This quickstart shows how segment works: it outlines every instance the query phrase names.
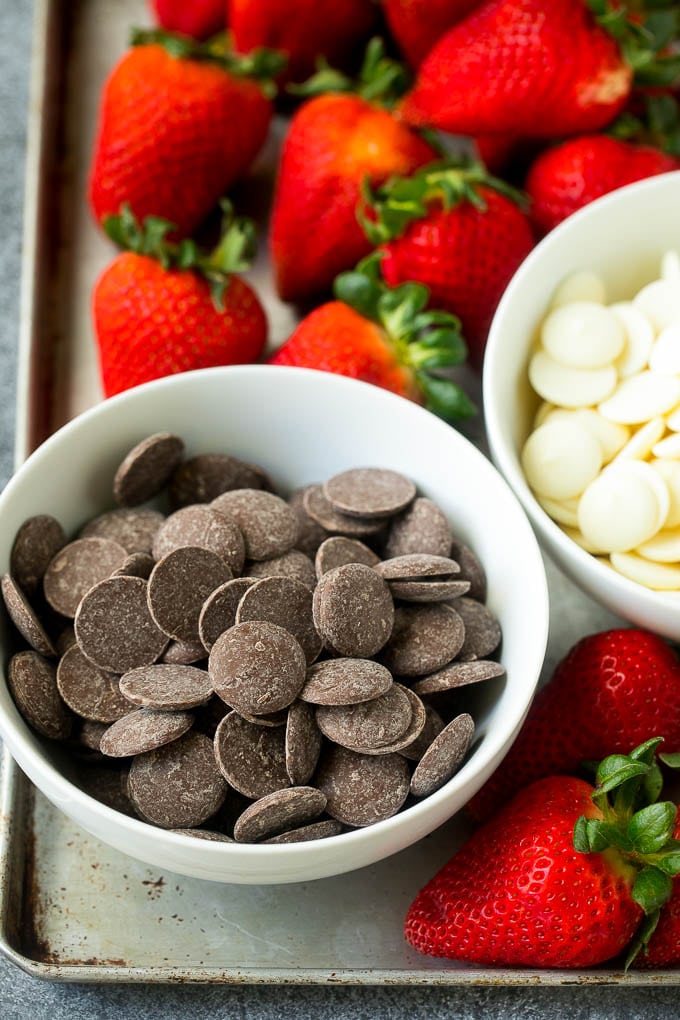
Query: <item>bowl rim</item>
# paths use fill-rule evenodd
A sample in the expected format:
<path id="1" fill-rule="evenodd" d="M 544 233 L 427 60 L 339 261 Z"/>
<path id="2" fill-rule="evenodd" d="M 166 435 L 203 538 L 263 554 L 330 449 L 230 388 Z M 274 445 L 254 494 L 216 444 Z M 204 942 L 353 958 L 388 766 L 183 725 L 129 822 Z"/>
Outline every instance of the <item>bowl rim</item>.
<path id="1" fill-rule="evenodd" d="M 518 529 L 534 594 L 533 630 L 535 637 L 524 675 L 532 681 L 523 680 L 518 692 L 525 690 L 525 697 L 512 699 L 501 725 L 485 732 L 483 743 L 457 773 L 436 792 L 381 822 L 332 837 L 333 845 L 348 849 L 370 843 L 376 830 L 387 836 L 411 820 L 417 828 L 417 821 L 464 788 L 471 773 L 482 774 L 499 752 L 508 751 L 531 704 L 540 676 L 547 645 L 549 620 L 549 599 L 545 569 L 536 537 L 515 493 L 487 457 L 455 429 L 419 405 L 369 383 L 312 369 L 287 366 L 243 365 L 202 369 L 170 376 L 132 388 L 88 408 L 48 437 L 17 469 L 0 495 L 0 518 L 27 471 L 41 470 L 56 450 L 86 429 L 92 420 L 122 414 L 128 406 L 144 399 L 148 391 L 158 394 L 201 383 L 202 378 L 218 381 L 232 378 L 237 386 L 246 385 L 253 377 L 281 381 L 281 371 L 317 387 L 322 386 L 350 395 L 357 387 L 375 403 L 376 415 L 384 406 L 404 416 L 406 429 L 409 420 L 423 422 L 473 458 L 486 482 L 499 493 L 504 493 L 506 504 L 515 507 L 514 531 Z M 66 805 L 77 801 L 103 823 L 113 822 L 123 833 L 138 834 L 184 848 L 192 837 L 155 826 L 115 810 L 80 789 L 40 752 L 36 753 L 29 740 L 35 736 L 16 709 L 18 724 L 0 708 L 0 733 L 12 754 L 30 760 L 47 788 L 55 794 L 57 806 L 68 813 Z M 246 844 L 191 840 L 195 851 L 209 859 L 253 861 L 253 853 L 263 861 L 272 855 L 279 860 L 294 859 L 302 861 L 316 857 L 326 840 L 275 845 Z M 394 852 L 398 847 L 380 855 L 380 860 Z M 5 663 L 1 670 L 6 685 Z M 454 807 L 449 816 L 461 808 Z"/>
<path id="2" fill-rule="evenodd" d="M 565 560 L 574 563 L 574 572 L 588 577 L 596 587 L 618 592 L 652 611 L 672 609 L 679 596 L 674 591 L 655 591 L 629 579 L 584 550 L 559 527 L 541 506 L 531 490 L 521 469 L 518 450 L 503 428 L 496 393 L 502 369 L 499 354 L 502 345 L 505 318 L 512 310 L 516 292 L 521 289 L 526 278 L 533 275 L 547 252 L 562 246 L 570 235 L 581 231 L 583 223 L 627 202 L 630 198 L 659 190 L 680 188 L 680 169 L 631 183 L 604 195 L 578 210 L 543 237 L 514 274 L 503 295 L 492 320 L 484 360 L 482 382 L 484 415 L 492 459 L 518 498 L 545 543 L 558 549 Z"/>

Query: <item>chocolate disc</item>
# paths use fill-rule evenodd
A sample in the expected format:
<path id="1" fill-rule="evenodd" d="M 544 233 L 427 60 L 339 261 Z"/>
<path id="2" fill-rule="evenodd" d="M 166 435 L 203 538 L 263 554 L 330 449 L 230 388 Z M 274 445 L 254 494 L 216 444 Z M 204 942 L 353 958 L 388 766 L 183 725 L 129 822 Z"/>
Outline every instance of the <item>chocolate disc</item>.
<path id="1" fill-rule="evenodd" d="M 147 582 L 140 578 L 119 575 L 102 581 L 90 590 L 79 605 L 74 624 L 77 642 L 85 656 L 102 669 L 121 674 L 136 667 L 150 664 L 158 658 L 167 644 L 167 637 L 157 626 L 149 611 L 147 600 Z"/>
<path id="2" fill-rule="evenodd" d="M 219 511 L 234 518 L 244 536 L 247 559 L 260 561 L 279 556 L 293 548 L 298 536 L 298 520 L 296 514 L 284 500 L 268 492 L 252 489 L 243 489 L 226 492 L 210 504 Z"/>
<path id="3" fill-rule="evenodd" d="M 469 714 L 460 714 L 441 731 L 424 754 L 413 773 L 410 788 L 413 795 L 417 797 L 429 796 L 451 779 L 461 765 L 470 744 L 474 731 L 474 722 Z"/>
<path id="4" fill-rule="evenodd" d="M 358 748 L 376 748 L 394 743 L 407 732 L 412 720 L 412 710 L 410 700 L 401 686 L 393 684 L 386 693 L 370 701 L 348 706 L 318 706 L 316 712 L 317 723 L 324 736 L 336 743 L 354 750 Z"/>
<path id="5" fill-rule="evenodd" d="M 10 572 L 16 582 L 27 595 L 31 596 L 39 590 L 44 574 L 51 560 L 67 543 L 66 535 L 60 523 L 51 515 L 37 515 L 26 520 L 19 529 L 13 543 L 10 560 Z"/>
<path id="6" fill-rule="evenodd" d="M 408 760 L 419 761 L 436 736 L 443 730 L 445 723 L 437 711 L 431 705 L 420 702 L 424 705 L 425 717 L 425 722 L 422 730 L 416 739 L 401 749 L 399 753 Z"/>
<path id="7" fill-rule="evenodd" d="M 300 581 L 287 577 L 275 576 L 265 578 L 250 586 L 243 596 L 238 606 L 236 618 L 238 624 L 250 621 L 267 621 L 285 629 L 293 635 L 303 650 L 308 666 L 316 659 L 322 647 L 322 641 L 315 628 L 312 613 L 312 591 Z"/>
<path id="8" fill-rule="evenodd" d="M 469 581 L 471 586 L 469 593 L 470 597 L 482 603 L 486 601 L 487 593 L 487 585 L 486 576 L 483 566 L 469 547 L 454 537 L 451 555 L 459 564 L 461 569 L 460 579 Z"/>
<path id="9" fill-rule="evenodd" d="M 310 486 L 306 486 L 293 491 L 288 498 L 288 503 L 296 515 L 298 522 L 298 536 L 295 547 L 311 558 L 315 556 L 317 550 L 328 534 L 324 528 L 307 513 L 304 506 L 304 497 Z"/>
<path id="10" fill-rule="evenodd" d="M 200 733 L 190 733 L 173 743 L 134 758 L 130 769 L 128 791 L 135 807 L 147 821 L 167 829 L 188 828 L 202 824 L 219 810 L 227 795 L 227 786 L 215 762 L 211 740 Z"/>
<path id="11" fill-rule="evenodd" d="M 310 558 L 298 549 L 293 549 L 280 556 L 258 562 L 254 561 L 247 565 L 246 571 L 248 575 L 258 579 L 277 576 L 288 577 L 301 582 L 311 589 L 315 587 L 317 579 L 314 564 Z"/>
<path id="12" fill-rule="evenodd" d="M 219 453 L 198 455 L 186 461 L 177 468 L 171 478 L 169 492 L 172 506 L 179 507 L 200 503 L 209 503 L 224 492 L 234 489 L 250 488 L 258 489 L 263 487 L 266 477 L 261 471 L 234 457 Z"/>
<path id="13" fill-rule="evenodd" d="M 188 828 L 178 828 L 169 830 L 179 835 L 183 835 L 207 841 L 213 842 L 234 843 L 233 839 L 225 834 L 204 829 Z"/>
<path id="14" fill-rule="evenodd" d="M 112 673 L 99 669 L 84 656 L 77 645 L 73 645 L 62 657 L 57 668 L 57 686 L 64 701 L 76 714 L 85 719 L 101 723 L 112 723 L 129 713 L 133 708 L 121 693 L 117 677 Z"/>
<path id="15" fill-rule="evenodd" d="M 372 700 L 385 693 L 392 686 L 392 674 L 379 663 L 367 659 L 347 658 L 336 658 L 316 663 L 308 668 L 305 683 L 299 694 L 299 699 L 318 705 L 350 705 Z"/>
<path id="16" fill-rule="evenodd" d="M 11 620 L 21 635 L 33 649 L 43 655 L 50 657 L 56 655 L 56 650 L 38 617 L 27 600 L 23 592 L 9 574 L 5 574 L 0 583 L 4 603 Z"/>
<path id="17" fill-rule="evenodd" d="M 376 572 L 387 580 L 408 581 L 435 577 L 439 579 L 452 578 L 460 572 L 459 564 L 453 560 L 449 558 L 427 554 L 417 553 L 404 555 L 381 561 L 375 567 Z"/>
<path id="18" fill-rule="evenodd" d="M 161 513 L 147 509 L 135 509 L 121 508 L 100 515 L 84 525 L 79 534 L 79 538 L 101 538 L 116 542 L 124 548 L 129 555 L 136 553 L 151 553 L 154 536 L 165 519 Z"/>
<path id="19" fill-rule="evenodd" d="M 336 568 L 323 575 L 314 592 L 314 617 L 317 628 L 323 639 L 340 655 L 351 657 L 372 657 L 388 642 L 394 622 L 394 604 L 387 584 L 373 569 L 362 564 L 353 563 Z"/>
<path id="20" fill-rule="evenodd" d="M 62 615 L 73 618 L 81 600 L 95 585 L 107 578 L 124 563 L 127 557 L 127 551 L 116 542 L 101 538 L 83 538 L 70 543 L 57 553 L 48 566 L 44 578 L 44 590 L 48 603 Z"/>
<path id="21" fill-rule="evenodd" d="M 137 668 L 124 674 L 120 681 L 120 691 L 126 699 L 136 705 L 149 708 L 165 710 L 187 710 L 206 703 L 212 695 L 212 686 L 208 672 L 188 665 L 157 664 Z"/>
<path id="22" fill-rule="evenodd" d="M 362 827 L 379 822 L 396 814 L 405 801 L 409 791 L 410 770 L 407 761 L 399 754 L 376 756 L 362 755 L 338 745 L 330 744 L 324 749 L 315 778 L 316 785 L 327 797 L 326 811 L 332 817 L 346 824 Z"/>
<path id="23" fill-rule="evenodd" d="M 232 579 L 219 587 L 206 599 L 199 616 L 199 635 L 205 650 L 210 651 L 215 642 L 220 635 L 235 625 L 238 606 L 244 594 L 255 582 L 255 578 L 249 576 Z"/>
<path id="24" fill-rule="evenodd" d="M 294 786 L 304 785 L 310 781 L 317 765 L 322 743 L 322 736 L 317 724 L 313 707 L 297 699 L 288 709 L 286 727 L 285 745 L 286 767 L 290 781 Z"/>
<path id="25" fill-rule="evenodd" d="M 483 604 L 466 596 L 456 601 L 455 610 L 462 618 L 465 629 L 465 641 L 459 653 L 460 660 L 485 659 L 497 649 L 501 640 L 501 628 L 494 614 Z"/>
<path id="26" fill-rule="evenodd" d="M 315 567 L 317 579 L 331 570 L 349 563 L 361 563 L 367 566 L 372 567 L 379 563 L 380 559 L 368 546 L 356 539 L 348 538 L 344 536 L 330 536 L 319 547 L 316 554 Z"/>
<path id="27" fill-rule="evenodd" d="M 113 484 L 113 493 L 115 501 L 121 506 L 132 507 L 150 500 L 164 488 L 181 461 L 184 453 L 184 443 L 180 438 L 169 433 L 158 433 L 144 439 L 129 451 L 115 473 Z"/>
<path id="28" fill-rule="evenodd" d="M 171 640 L 158 661 L 162 663 L 177 665 L 190 665 L 201 661 L 207 658 L 207 653 L 205 648 L 201 642 L 187 642 Z"/>
<path id="29" fill-rule="evenodd" d="M 111 576 L 130 576 L 137 577 L 148 580 L 155 564 L 153 557 L 147 553 L 137 552 L 129 555 L 121 567 L 114 571 Z"/>
<path id="30" fill-rule="evenodd" d="M 325 529 L 329 534 L 359 537 L 375 535 L 381 532 L 384 526 L 384 521 L 380 518 L 354 517 L 347 514 L 343 514 L 336 510 L 325 496 L 320 485 L 307 487 L 303 497 L 303 506 L 308 515 Z"/>
<path id="31" fill-rule="evenodd" d="M 325 496 L 336 510 L 349 515 L 372 518 L 382 518 L 394 515 L 410 504 L 416 495 L 416 488 L 411 480 L 392 470 L 376 468 L 355 468 L 335 475 L 324 483 L 323 490 Z"/>
<path id="32" fill-rule="evenodd" d="M 306 842 L 338 835 L 342 832 L 342 825 L 334 819 L 328 819 L 282 833 L 277 836 L 262 840 L 262 844 L 282 844 Z"/>
<path id="33" fill-rule="evenodd" d="M 299 786 L 292 789 L 278 790 L 261 798 L 245 810 L 234 825 L 234 839 L 239 842 L 255 842 L 301 826 L 319 816 L 324 810 L 326 803 L 326 796 L 314 787 Z"/>
<path id="34" fill-rule="evenodd" d="M 7 677 L 8 686 L 19 711 L 33 729 L 50 739 L 63 740 L 70 736 L 73 723 L 73 716 L 60 697 L 57 686 L 55 666 L 35 651 L 23 651 L 14 655 L 9 663 Z"/>
<path id="35" fill-rule="evenodd" d="M 394 626 L 391 638 L 381 653 L 381 661 L 394 675 L 409 676 L 418 676 L 435 671 L 453 660 L 462 647 L 464 639 L 464 626 L 461 617 L 447 605 L 432 604 L 414 607 L 398 607 L 395 612 Z"/>
<path id="36" fill-rule="evenodd" d="M 469 581 L 427 579 L 420 581 L 389 581 L 390 591 L 394 599 L 411 602 L 435 602 L 448 601 L 452 599 L 458 599 L 469 591 L 470 585 Z"/>
<path id="37" fill-rule="evenodd" d="M 238 624 L 222 634 L 214 644 L 209 656 L 209 671 L 215 693 L 227 704 L 239 711 L 255 714 L 266 714 L 288 706 L 293 701 L 304 684 L 306 665 L 304 653 L 296 639 L 286 630 L 270 622 L 255 621 Z"/>
<path id="38" fill-rule="evenodd" d="M 172 551 L 157 563 L 148 582 L 148 603 L 153 618 L 160 629 L 168 636 L 180 641 L 193 642 L 199 640 L 198 619 L 204 603 L 213 592 L 232 577 L 231 570 L 217 554 L 206 549 L 188 546 Z"/>
<path id="39" fill-rule="evenodd" d="M 282 727 L 272 728 L 256 726 L 246 721 L 235 712 L 230 712 L 220 723 L 215 734 L 215 758 L 223 776 L 234 789 L 252 799 L 257 799 L 273 792 L 290 786 L 285 760 L 285 735 Z"/>
<path id="40" fill-rule="evenodd" d="M 424 703 L 409 688 L 396 684 L 395 688 L 401 690 L 411 703 L 411 721 L 406 731 L 399 737 L 389 744 L 369 746 L 355 746 L 353 749 L 365 754 L 374 755 L 402 752 L 418 740 L 424 728 L 427 718 Z"/>
<path id="41" fill-rule="evenodd" d="M 476 660 L 472 661 L 456 661 L 433 673 L 424 677 L 413 684 L 413 691 L 419 695 L 429 695 L 456 689 L 460 687 L 486 680 L 503 676 L 505 672 L 504 667 L 497 662 L 486 660 Z"/>
<path id="42" fill-rule="evenodd" d="M 102 753 L 112 757 L 126 757 L 140 754 L 176 740 L 191 728 L 194 716 L 185 712 L 167 712 L 141 708 L 131 710 L 128 714 L 111 725 L 101 739 L 100 746 Z"/>
<path id="43" fill-rule="evenodd" d="M 207 505 L 195 505 L 183 508 L 170 515 L 159 529 L 155 536 L 152 551 L 156 562 L 176 549 L 189 546 L 207 549 L 219 556 L 235 575 L 242 571 L 245 560 L 245 543 L 238 525 L 231 518 Z"/>
<path id="44" fill-rule="evenodd" d="M 385 556 L 391 558 L 414 553 L 425 553 L 446 557 L 452 555 L 452 537 L 449 522 L 440 508 L 428 498 L 418 496 L 406 510 L 392 521 L 385 548 Z"/>

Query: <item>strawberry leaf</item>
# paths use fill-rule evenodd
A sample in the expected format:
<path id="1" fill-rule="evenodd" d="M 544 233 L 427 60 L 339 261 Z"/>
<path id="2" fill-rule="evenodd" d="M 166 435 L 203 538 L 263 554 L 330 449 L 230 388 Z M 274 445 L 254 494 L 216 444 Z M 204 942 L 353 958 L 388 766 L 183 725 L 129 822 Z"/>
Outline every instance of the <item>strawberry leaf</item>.
<path id="1" fill-rule="evenodd" d="M 652 854 L 660 851 L 671 837 L 677 811 L 676 806 L 668 802 L 661 802 L 652 804 L 638 811 L 630 820 L 626 834 L 634 851 L 642 854 Z"/>
<path id="2" fill-rule="evenodd" d="M 658 800 L 663 787 L 663 776 L 659 766 L 655 764 L 650 767 L 649 771 L 643 780 L 643 792 L 647 803 L 652 803 Z"/>
<path id="3" fill-rule="evenodd" d="M 613 755 L 603 761 L 598 768 L 597 775 L 598 793 L 607 793 L 615 789 L 632 778 L 645 775 L 648 770 L 648 765 L 631 761 L 626 756 L 618 755 Z"/>
<path id="4" fill-rule="evenodd" d="M 358 77 L 355 81 L 342 72 L 331 67 L 323 57 L 317 60 L 315 73 L 304 83 L 291 83 L 285 89 L 292 94 L 306 99 L 329 93 L 352 93 L 360 96 L 370 102 L 378 103 L 385 108 L 391 108 L 410 86 L 410 76 L 404 64 L 385 56 L 385 42 L 377 36 L 369 41 Z"/>
<path id="5" fill-rule="evenodd" d="M 671 878 L 656 867 L 644 867 L 637 876 L 630 895 L 643 909 L 646 914 L 650 914 L 662 907 L 672 893 L 673 885 Z"/>
<path id="6" fill-rule="evenodd" d="M 675 769 L 680 768 L 680 752 L 673 753 L 659 753 L 659 760 L 668 767 Z"/>
<path id="7" fill-rule="evenodd" d="M 431 376 L 423 371 L 415 371 L 416 378 L 423 391 L 427 408 L 448 421 L 454 421 L 475 415 L 477 410 L 460 386 L 450 381 Z"/>
<path id="8" fill-rule="evenodd" d="M 378 303 L 381 292 L 380 285 L 371 279 L 365 273 L 358 271 L 346 272 L 339 275 L 336 279 L 334 285 L 334 293 L 337 299 L 343 302 L 365 317 L 374 321 L 378 321 Z"/>
<path id="9" fill-rule="evenodd" d="M 635 935 L 634 939 L 631 943 L 625 962 L 625 972 L 627 972 L 633 962 L 640 952 L 646 953 L 648 944 L 658 924 L 660 916 L 660 910 L 654 910 L 644 917 Z"/>
<path id="10" fill-rule="evenodd" d="M 670 851 L 660 858 L 654 865 L 669 876 L 674 877 L 680 873 L 680 849 L 674 851 Z"/>

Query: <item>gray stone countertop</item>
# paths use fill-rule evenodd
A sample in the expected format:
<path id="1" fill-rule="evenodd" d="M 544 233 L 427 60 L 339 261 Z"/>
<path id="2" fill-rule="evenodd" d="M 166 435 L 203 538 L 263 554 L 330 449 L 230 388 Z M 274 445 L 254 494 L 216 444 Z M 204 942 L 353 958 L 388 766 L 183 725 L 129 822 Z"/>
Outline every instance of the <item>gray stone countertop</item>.
<path id="1" fill-rule="evenodd" d="M 123 1018 L 216 1017 L 243 1017 L 264 1020 L 291 1015 L 303 1020 L 323 1015 L 335 1018 L 395 1018 L 520 1017 L 524 1018 L 570 1016 L 571 1020 L 601 1017 L 671 1018 L 679 1016 L 678 990 L 670 988 L 619 989 L 614 987 L 512 988 L 402 988 L 296 987 L 108 986 L 47 984 L 28 976 L 7 961 L 0 958 L 0 1014 L 5 1020 L 46 1019 L 55 1020 L 119 1016 Z M 0 246 L 0 484 L 4 486 L 12 471 L 19 301 L 25 134 L 31 42 L 31 0 L 0 0 L 0 221 L 3 240 Z"/>

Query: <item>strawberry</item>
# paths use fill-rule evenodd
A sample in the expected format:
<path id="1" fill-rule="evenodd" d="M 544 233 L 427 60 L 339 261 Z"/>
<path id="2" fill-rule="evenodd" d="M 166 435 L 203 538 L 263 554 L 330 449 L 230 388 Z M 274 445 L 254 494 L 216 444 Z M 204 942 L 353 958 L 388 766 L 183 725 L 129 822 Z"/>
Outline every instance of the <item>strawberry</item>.
<path id="1" fill-rule="evenodd" d="M 173 222 L 182 236 L 190 233 L 216 204 L 225 191 L 247 171 L 266 137 L 273 109 L 259 82 L 246 75 L 264 75 L 280 66 L 280 59 L 261 53 L 246 59 L 214 54 L 209 46 L 160 32 L 136 33 L 138 43 L 121 59 L 106 82 L 101 102 L 98 134 L 90 172 L 89 189 L 90 204 L 97 221 L 117 212 L 127 202 L 140 220 L 151 214 Z"/>
<path id="2" fill-rule="evenodd" d="M 364 188 L 360 218 L 370 240 L 381 247 L 383 277 L 391 287 L 412 279 L 429 287 L 433 306 L 452 312 L 460 317 L 473 364 L 480 370 L 489 326 L 498 302 L 512 275 L 534 245 L 531 225 L 521 206 L 521 196 L 501 181 L 489 175 L 481 164 L 466 160 L 430 164 L 408 178 L 392 177 L 382 186 Z"/>
<path id="3" fill-rule="evenodd" d="M 468 805 L 469 812 L 477 819 L 486 819 L 519 789 L 541 777 L 561 773 L 577 773 L 584 761 L 600 759 L 607 751 L 622 752 L 651 733 L 657 733 L 666 739 L 669 751 L 680 750 L 680 664 L 674 652 L 661 638 L 639 629 L 613 629 L 585 637 L 575 645 L 557 667 L 549 683 L 537 694 L 522 730 L 501 765 Z"/>
<path id="4" fill-rule="evenodd" d="M 356 210 L 364 177 L 377 184 L 392 174 L 407 175 L 436 157 L 436 151 L 417 133 L 408 128 L 375 100 L 377 96 L 392 88 L 401 72 L 397 65 L 383 58 L 380 43 L 376 40 L 369 45 L 357 93 L 326 94 L 310 99 L 294 114 L 283 145 L 272 212 L 270 244 L 278 291 L 283 300 L 301 301 L 329 291 L 336 274 L 351 267 L 372 249 L 357 221 Z M 353 85 L 341 76 L 326 74 L 318 79 L 318 85 L 347 90 Z"/>
<path id="5" fill-rule="evenodd" d="M 260 356 L 267 340 L 267 319 L 254 291 L 233 272 L 248 268 L 254 234 L 250 220 L 230 220 L 229 209 L 225 202 L 225 229 L 218 248 L 209 256 L 200 253 L 192 240 L 174 244 L 165 238 L 174 225 L 154 217 L 147 218 L 142 228 L 128 208 L 118 217 L 109 217 L 105 222 L 107 232 L 120 246 L 132 249 L 121 254 L 102 272 L 93 291 L 93 313 L 104 393 L 107 397 L 126 389 L 157 378 L 193 369 L 251 362 Z"/>
<path id="6" fill-rule="evenodd" d="M 531 167 L 526 182 L 526 189 L 532 200 L 532 217 L 539 230 L 548 232 L 574 212 L 596 199 L 618 188 L 638 180 L 680 168 L 680 161 L 651 146 L 634 144 L 604 135 L 584 135 L 567 141 L 541 154 Z"/>
<path id="7" fill-rule="evenodd" d="M 301 82 L 314 72 L 318 57 L 325 57 L 332 65 L 345 66 L 364 45 L 376 21 L 376 10 L 372 0 L 335 0 L 331 3 L 320 3 L 316 0 L 288 0 L 284 3 L 279 0 L 227 0 L 227 17 L 236 51 L 246 53 L 258 47 L 266 47 L 282 51 L 289 56 L 287 79 Z"/>
<path id="8" fill-rule="evenodd" d="M 405 937 L 417 950 L 427 954 L 491 965 L 576 968 L 595 965 L 619 955 L 637 934 L 643 942 L 672 888 L 671 875 L 680 870 L 680 861 L 672 835 L 677 809 L 671 802 L 657 802 L 660 774 L 653 755 L 660 739 L 652 739 L 625 756 L 613 755 L 600 764 L 596 788 L 578 778 L 563 776 L 545 777 L 523 790 L 490 821 L 484 825 L 418 894 L 406 915 Z"/>
<path id="9" fill-rule="evenodd" d="M 224 0 L 193 0 L 189 3 L 184 0 L 150 0 L 150 6 L 158 25 L 167 31 L 182 34 L 199 40 L 207 38 L 225 29 L 225 7 Z"/>
<path id="10" fill-rule="evenodd" d="M 433 47 L 452 25 L 463 19 L 476 7 L 480 6 L 481 0 L 383 0 L 383 8 L 389 28 L 401 51 L 412 67 L 418 67 Z"/>
<path id="11" fill-rule="evenodd" d="M 414 282 L 390 289 L 378 277 L 378 258 L 372 256 L 361 262 L 356 271 L 339 275 L 335 285 L 336 300 L 321 305 L 305 317 L 285 343 L 269 360 L 270 364 L 310 368 L 342 375 L 368 382 L 420 403 L 451 421 L 474 413 L 474 408 L 459 386 L 438 376 L 433 370 L 462 363 L 466 354 L 457 319 L 447 312 L 424 312 L 429 299 L 428 289 Z"/>
<path id="12" fill-rule="evenodd" d="M 413 125 L 429 125 L 459 134 L 503 133 L 531 137 L 555 137 L 598 130 L 613 120 L 626 103 L 634 76 L 618 42 L 599 23 L 588 7 L 608 8 L 604 0 L 537 0 L 487 0 L 463 21 L 452 27 L 434 47 L 421 66 L 414 86 L 401 103 L 402 116 Z M 623 8 L 614 20 L 610 11 L 603 11 L 602 20 L 621 33 L 626 26 Z"/>

